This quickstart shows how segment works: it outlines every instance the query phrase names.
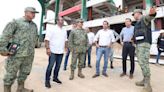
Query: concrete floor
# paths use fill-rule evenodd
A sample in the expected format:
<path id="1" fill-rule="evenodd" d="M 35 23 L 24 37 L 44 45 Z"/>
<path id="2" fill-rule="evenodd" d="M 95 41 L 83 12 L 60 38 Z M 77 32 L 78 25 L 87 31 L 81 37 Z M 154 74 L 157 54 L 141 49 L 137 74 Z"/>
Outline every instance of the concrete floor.
<path id="1" fill-rule="evenodd" d="M 83 69 L 83 72 L 85 76 L 85 79 L 81 79 L 78 77 L 77 76 L 77 70 L 76 72 L 75 79 L 71 81 L 69 80 L 70 70 L 69 66 L 67 71 L 63 71 L 63 64 L 62 64 L 59 76 L 59 79 L 64 83 L 60 85 L 51 81 L 52 87 L 51 89 L 48 89 L 44 87 L 45 72 L 48 62 L 48 57 L 44 48 L 36 49 L 36 51 L 35 58 L 32 71 L 26 82 L 26 87 L 34 89 L 34 92 L 140 92 L 142 88 L 143 87 L 139 87 L 135 86 L 135 82 L 142 79 L 141 69 L 140 68 L 137 62 L 136 61 L 136 66 L 134 75 L 134 79 L 129 79 L 128 75 L 120 79 L 119 75 L 121 74 L 122 70 L 122 64 L 120 59 L 115 59 L 114 62 L 114 69 L 112 69 L 108 68 L 108 71 L 109 77 L 107 78 L 103 76 L 93 79 L 92 77 L 95 73 L 95 48 L 93 49 L 92 56 L 92 68 L 88 68 Z M 150 64 L 151 71 L 152 77 L 152 81 L 151 81 L 153 89 L 153 92 L 164 92 L 164 66 L 152 64 Z M 0 56 L 0 92 L 3 92 L 3 77 L 5 72 L 4 65 L 4 60 L 5 58 Z M 12 92 L 15 92 L 17 86 L 16 83 L 15 83 L 12 88 Z M 101 70 L 102 70 L 103 63 L 103 59 L 102 57 Z M 129 60 L 128 62 L 128 72 L 129 70 Z M 69 58 L 69 63 L 70 65 L 70 59 L 72 58 Z"/>

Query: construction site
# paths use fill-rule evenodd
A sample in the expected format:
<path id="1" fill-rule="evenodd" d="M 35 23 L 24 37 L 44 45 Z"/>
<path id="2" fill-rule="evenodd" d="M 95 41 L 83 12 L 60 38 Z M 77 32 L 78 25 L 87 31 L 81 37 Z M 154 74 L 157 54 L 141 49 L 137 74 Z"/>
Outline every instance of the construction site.
<path id="1" fill-rule="evenodd" d="M 31 73 L 26 81 L 26 87 L 34 89 L 34 92 L 141 92 L 142 88 L 135 85 L 135 82 L 140 80 L 143 78 L 141 69 L 135 56 L 135 63 L 134 78 L 132 79 L 129 78 L 130 63 L 129 56 L 127 62 L 127 75 L 124 77 L 119 77 L 122 72 L 122 45 L 120 44 L 120 40 L 114 43 L 113 47 L 114 51 L 114 59 L 113 64 L 114 68 L 112 70 L 108 64 L 108 68 L 107 73 L 110 77 L 105 77 L 101 75 L 97 78 L 92 78 L 96 71 L 96 46 L 93 46 L 91 56 L 92 54 L 91 61 L 92 69 L 86 66 L 83 70 L 83 74 L 86 75 L 84 79 L 79 78 L 76 71 L 74 80 L 69 80 L 70 74 L 71 68 L 70 70 L 71 59 L 72 55 L 69 56 L 68 62 L 68 66 L 67 70 L 64 70 L 64 59 L 66 52 L 65 52 L 63 57 L 62 62 L 59 73 L 59 78 L 62 82 L 62 84 L 58 84 L 52 81 L 51 82 L 51 88 L 49 89 L 45 87 L 45 78 L 46 70 L 48 63 L 48 57 L 46 53 L 45 43 L 44 42 L 46 31 L 53 29 L 54 25 L 56 24 L 56 20 L 59 16 L 64 18 L 64 29 L 71 30 L 72 26 L 71 24 L 73 20 L 80 19 L 80 18 L 84 20 L 84 28 L 92 28 L 95 35 L 98 31 L 98 30 L 102 29 L 102 25 L 103 21 L 108 21 L 110 25 L 110 29 L 115 30 L 119 35 L 125 24 L 125 18 L 132 18 L 132 24 L 133 26 L 136 22 L 133 17 L 132 14 L 135 9 L 143 9 L 143 14 L 147 14 L 149 9 L 154 6 L 158 7 L 157 8 L 157 14 L 155 18 L 151 21 L 152 39 L 152 43 L 150 51 L 150 57 L 149 62 L 151 73 L 151 83 L 153 92 L 164 92 L 164 53 L 162 53 L 158 64 L 156 64 L 156 57 L 158 53 L 157 46 L 157 40 L 160 33 L 160 30 L 164 29 L 164 0 L 37 0 L 40 4 L 42 9 L 41 13 L 40 26 L 38 34 L 38 40 L 36 44 L 34 61 Z M 0 92 L 3 92 L 3 80 L 5 72 L 5 63 L 6 57 L 0 56 Z M 12 92 L 16 92 L 17 85 L 16 80 L 12 88 Z M 100 69 L 103 69 L 104 59 L 102 57 L 101 62 Z M 49 12 L 54 13 L 54 17 L 49 17 Z M 116 6 L 116 2 L 122 2 L 122 5 Z"/>

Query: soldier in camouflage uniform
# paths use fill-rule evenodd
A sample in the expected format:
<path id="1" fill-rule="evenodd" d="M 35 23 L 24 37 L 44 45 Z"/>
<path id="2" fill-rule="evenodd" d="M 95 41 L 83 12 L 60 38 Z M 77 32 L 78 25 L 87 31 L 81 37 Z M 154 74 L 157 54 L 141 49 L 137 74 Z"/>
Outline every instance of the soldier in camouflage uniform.
<path id="1" fill-rule="evenodd" d="M 39 13 L 32 7 L 28 7 L 26 8 L 25 9 L 25 16 L 19 19 L 14 20 L 8 23 L 4 30 L 3 31 L 2 37 L 0 39 L 0 54 L 7 57 L 5 69 L 6 69 L 6 73 L 4 77 L 4 92 L 11 92 L 11 87 L 17 77 L 18 85 L 17 92 L 33 92 L 33 90 L 28 89 L 24 88 L 24 83 L 30 73 L 31 70 L 34 57 L 34 53 L 35 45 L 37 38 L 37 27 L 35 23 L 31 20 L 35 18 L 35 13 Z M 11 41 L 20 45 L 18 50 L 16 54 L 10 53 L 8 49 L 6 47 Z"/>
<path id="2" fill-rule="evenodd" d="M 88 48 L 88 41 L 87 32 L 82 28 L 83 24 L 83 20 L 79 19 L 77 22 L 77 29 L 76 29 L 72 31 L 71 31 L 68 42 L 70 50 L 71 50 L 72 54 L 71 70 L 70 80 L 73 80 L 74 78 L 74 71 L 76 67 L 77 60 L 77 58 L 79 62 L 78 63 L 78 75 L 80 78 L 84 78 L 85 77 L 82 73 L 82 67 L 84 67 L 84 64 L 85 54 Z"/>
<path id="3" fill-rule="evenodd" d="M 134 28 L 134 40 L 136 44 L 137 55 L 138 61 L 142 71 L 143 77 L 144 77 L 142 81 L 138 82 L 136 82 L 136 85 L 139 86 L 144 86 L 143 90 L 140 92 L 152 92 L 152 90 L 150 82 L 150 77 L 151 73 L 150 75 L 149 60 L 150 52 L 150 48 L 152 41 L 151 24 L 151 20 L 156 16 L 156 12 L 155 8 L 151 8 L 149 15 L 145 16 L 142 15 L 142 10 L 138 9 L 134 10 L 133 17 L 134 15 L 134 17 L 137 21 Z"/>

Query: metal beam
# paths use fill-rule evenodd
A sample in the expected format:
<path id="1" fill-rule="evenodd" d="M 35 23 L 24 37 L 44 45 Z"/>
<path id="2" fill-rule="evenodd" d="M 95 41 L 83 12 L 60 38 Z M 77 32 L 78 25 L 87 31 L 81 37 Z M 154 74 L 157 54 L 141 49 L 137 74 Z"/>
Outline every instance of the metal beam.
<path id="1" fill-rule="evenodd" d="M 164 4 L 164 0 L 160 0 L 161 4 Z"/>
<path id="2" fill-rule="evenodd" d="M 67 1 L 66 3 L 70 6 L 72 6 L 76 5 L 74 6 L 78 5 L 80 4 L 74 3 L 76 4 L 72 4 L 75 2 L 71 3 Z M 82 14 L 80 13 L 82 12 L 78 11 L 79 14 Z M 67 0 L 65 0 L 65 1 L 66 1 Z M 81 2 L 81 1 L 80 0 L 80 2 Z"/>
<path id="3" fill-rule="evenodd" d="M 81 0 L 80 0 L 76 2 L 75 5 L 77 5 L 81 4 Z"/>
<path id="4" fill-rule="evenodd" d="M 134 1 L 129 3 L 128 2 L 128 6 L 132 6 L 140 3 L 143 3 L 143 1 Z"/>
<path id="5" fill-rule="evenodd" d="M 115 5 L 114 0 L 108 0 L 108 2 L 114 5 Z"/>
<path id="6" fill-rule="evenodd" d="M 93 8 L 94 11 L 100 14 L 104 14 L 104 15 L 109 17 L 110 15 L 110 14 L 103 11 L 96 8 Z"/>
<path id="7" fill-rule="evenodd" d="M 109 9 L 111 14 L 112 14 L 116 13 L 114 12 L 117 11 L 117 7 L 116 7 L 114 2 L 112 0 L 112 2 L 109 0 L 108 3 L 104 3 L 105 6 L 109 8 L 107 9 Z"/>
<path id="8" fill-rule="evenodd" d="M 64 19 L 67 20 L 71 20 L 73 19 L 67 16 L 64 16 Z"/>
<path id="9" fill-rule="evenodd" d="M 147 10 L 151 8 L 153 4 L 153 1 L 151 0 L 145 0 L 146 8 L 145 6 L 146 10 Z"/>
<path id="10" fill-rule="evenodd" d="M 59 10 L 60 12 L 63 11 L 63 6 L 65 5 L 63 5 L 65 0 L 61 0 L 60 3 Z"/>
<path id="11" fill-rule="evenodd" d="M 91 7 L 101 3 L 107 2 L 109 0 L 90 0 L 89 2 L 88 0 L 86 7 Z"/>
<path id="12" fill-rule="evenodd" d="M 88 20 L 92 20 L 93 18 L 93 7 L 89 7 L 88 10 Z"/>
<path id="13" fill-rule="evenodd" d="M 73 7 L 59 13 L 59 16 L 64 16 L 70 14 L 74 12 L 80 11 L 81 9 L 81 5 L 77 5 Z"/>
<path id="14" fill-rule="evenodd" d="M 68 4 L 70 6 L 74 6 L 74 4 L 69 2 L 66 0 L 63 1 Z"/>
<path id="15" fill-rule="evenodd" d="M 48 0 L 47 5 L 46 3 L 46 8 L 50 6 L 54 3 L 55 3 L 55 0 Z"/>
<path id="16" fill-rule="evenodd" d="M 40 42 L 43 41 L 42 30 L 43 32 L 43 17 L 44 19 L 46 9 L 45 8 L 45 2 L 42 0 L 38 0 L 38 1 L 40 4 L 42 9 L 41 14 L 40 25 L 39 34 L 39 38 Z"/>
<path id="17" fill-rule="evenodd" d="M 77 5 L 78 5 L 82 3 L 81 0 L 79 0 L 79 1 L 74 4 Z M 81 16 L 81 11 L 79 11 L 78 12 Z M 86 3 L 87 3 L 87 2 L 86 1 Z"/>
<path id="18" fill-rule="evenodd" d="M 131 5 L 136 4 L 141 2 L 142 3 L 144 1 L 140 0 L 135 0 L 133 1 L 131 0 L 126 2 L 127 5 Z"/>
<path id="19" fill-rule="evenodd" d="M 82 0 L 82 4 L 81 13 L 81 19 L 84 19 L 82 20 L 87 21 L 88 15 L 87 17 L 88 14 L 86 13 L 88 13 L 86 5 L 86 0 Z"/>
<path id="20" fill-rule="evenodd" d="M 57 23 L 56 19 L 58 18 L 59 10 L 60 0 L 54 0 L 56 1 L 55 4 L 55 25 Z"/>

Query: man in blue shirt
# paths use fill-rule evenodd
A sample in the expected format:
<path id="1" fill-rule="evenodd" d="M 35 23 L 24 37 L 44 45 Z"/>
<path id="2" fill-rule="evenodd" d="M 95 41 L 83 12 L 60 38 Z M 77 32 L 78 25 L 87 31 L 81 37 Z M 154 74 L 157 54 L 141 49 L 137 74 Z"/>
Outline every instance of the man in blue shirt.
<path id="1" fill-rule="evenodd" d="M 132 79 L 133 77 L 134 70 L 135 66 L 134 58 L 135 50 L 135 46 L 134 48 L 132 39 L 134 34 L 134 26 L 131 25 L 132 22 L 130 18 L 126 18 L 125 23 L 126 27 L 123 28 L 120 34 L 120 39 L 122 46 L 123 44 L 122 57 L 123 71 L 123 73 L 119 76 L 122 77 L 126 75 L 126 62 L 128 54 L 130 56 L 130 60 L 131 64 L 130 63 L 131 67 L 130 74 L 129 78 Z"/>

